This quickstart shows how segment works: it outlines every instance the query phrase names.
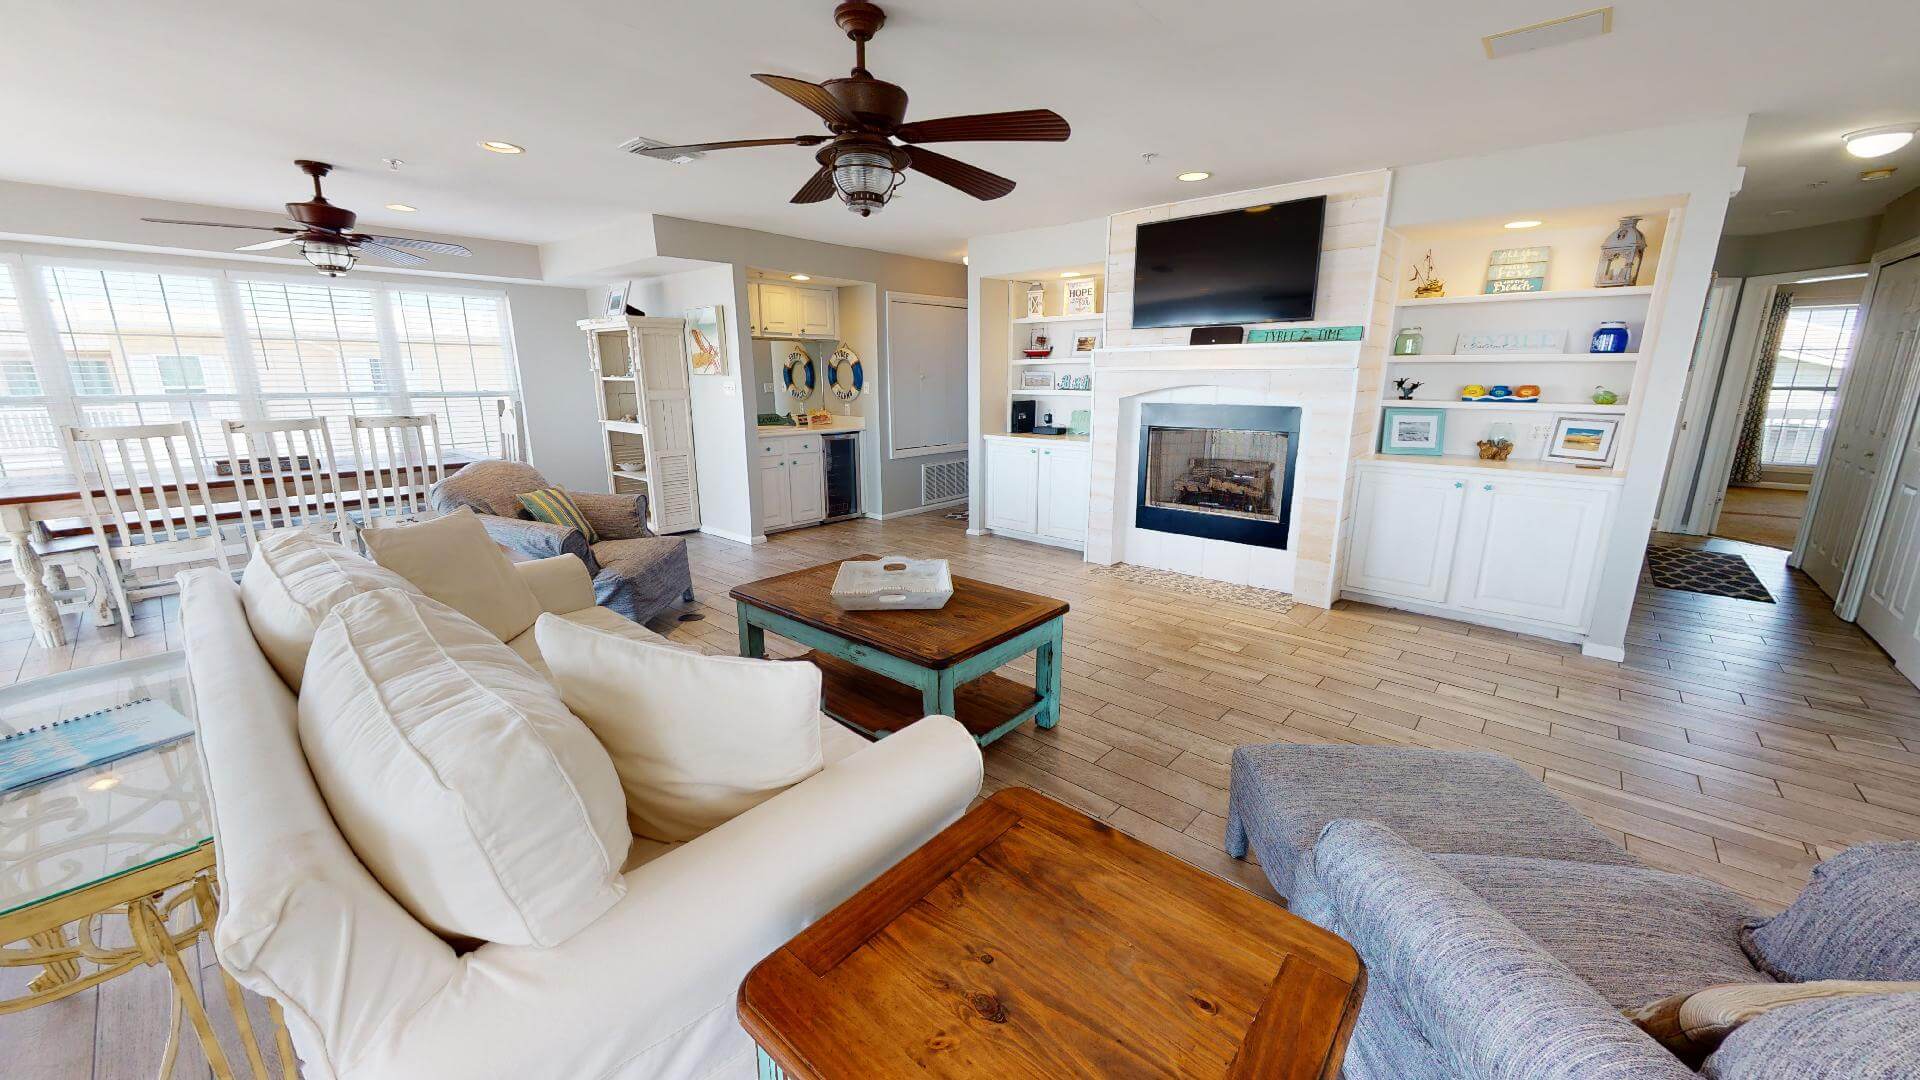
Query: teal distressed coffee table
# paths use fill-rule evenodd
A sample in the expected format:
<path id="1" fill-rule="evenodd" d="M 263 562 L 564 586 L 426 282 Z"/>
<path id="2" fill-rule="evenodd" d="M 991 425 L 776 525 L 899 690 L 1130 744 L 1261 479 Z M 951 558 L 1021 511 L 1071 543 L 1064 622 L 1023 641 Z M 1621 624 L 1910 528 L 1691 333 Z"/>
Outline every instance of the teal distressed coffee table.
<path id="1" fill-rule="evenodd" d="M 835 606 L 829 594 L 840 563 L 834 562 L 740 585 L 730 592 L 736 604 L 741 656 L 765 656 L 764 636 L 768 631 L 813 649 L 805 657 L 823 671 L 824 711 L 857 732 L 876 739 L 934 713 L 956 717 L 983 746 L 1032 718 L 1040 728 L 1052 728 L 1059 718 L 1065 601 L 954 576 L 954 595 L 942 609 L 917 611 L 845 611 Z M 1028 653 L 1036 655 L 1032 687 L 995 674 L 994 670 Z"/>

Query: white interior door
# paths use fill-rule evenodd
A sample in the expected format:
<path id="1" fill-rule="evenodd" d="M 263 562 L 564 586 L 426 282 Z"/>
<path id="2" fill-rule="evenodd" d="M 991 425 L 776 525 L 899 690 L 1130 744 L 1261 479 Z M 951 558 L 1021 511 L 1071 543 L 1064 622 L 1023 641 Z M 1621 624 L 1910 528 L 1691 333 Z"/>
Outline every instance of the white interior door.
<path id="1" fill-rule="evenodd" d="M 1920 255 L 1882 267 L 1853 362 L 1842 387 L 1840 408 L 1821 468 L 1817 499 L 1807 531 L 1802 567 L 1828 595 L 1838 598 L 1868 505 L 1890 448 L 1886 444 L 1894 423 L 1912 410 L 1912 401 L 1895 401 L 1914 354 L 1915 313 L 1920 307 Z"/>
<path id="2" fill-rule="evenodd" d="M 885 381 L 889 415 L 890 450 L 894 457 L 964 450 L 966 445 L 967 355 L 965 300 L 889 295 L 887 303 L 887 377 Z"/>
<path id="3" fill-rule="evenodd" d="M 1886 451 L 1886 467 L 1894 470 L 1892 485 L 1868 566 L 1856 621 L 1893 657 L 1907 676 L 1920 682 L 1920 415 L 1916 415 L 1916 380 L 1895 378 L 1892 386 L 1907 388 L 1899 412 L 1905 435 L 1903 446 Z M 1905 290 L 1906 302 L 1895 340 L 1894 371 L 1910 374 L 1920 361 L 1920 286 Z M 1920 256 L 1895 265 L 1908 268 L 1905 276 L 1920 283 Z"/>

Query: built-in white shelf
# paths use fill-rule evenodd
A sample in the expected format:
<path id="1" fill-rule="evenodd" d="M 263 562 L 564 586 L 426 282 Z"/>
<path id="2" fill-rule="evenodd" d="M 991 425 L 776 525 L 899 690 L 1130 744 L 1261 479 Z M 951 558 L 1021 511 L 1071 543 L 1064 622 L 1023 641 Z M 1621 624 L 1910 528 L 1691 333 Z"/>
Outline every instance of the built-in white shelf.
<path id="1" fill-rule="evenodd" d="M 1012 390 L 1012 395 L 1016 397 L 1092 397 L 1092 390 L 1037 390 L 1016 388 Z"/>
<path id="2" fill-rule="evenodd" d="M 1560 300 L 1582 300 L 1629 296 L 1652 296 L 1654 286 L 1622 286 L 1617 287 L 1513 293 L 1481 294 L 1405 299 L 1398 301 L 1396 306 L 1402 308 L 1489 303 L 1534 302 Z"/>
<path id="3" fill-rule="evenodd" d="M 645 425 L 635 422 L 616 420 L 601 421 L 605 430 L 641 435 L 646 435 Z"/>
<path id="4" fill-rule="evenodd" d="M 1023 357 L 1010 362 L 1010 366 L 1032 366 L 1071 365 L 1086 366 L 1091 364 L 1091 357 L 1063 359 L 1053 358 L 1038 358 L 1030 359 Z"/>
<path id="5" fill-rule="evenodd" d="M 613 383 L 617 382 L 630 383 L 637 381 L 634 376 L 628 375 L 623 376 L 601 376 L 602 383 Z"/>
<path id="6" fill-rule="evenodd" d="M 1613 467 L 1591 467 L 1539 460 L 1521 460 L 1510 458 L 1503 462 L 1462 455 L 1433 456 L 1411 455 L 1396 455 L 1376 453 L 1360 459 L 1365 462 L 1451 470 L 1471 469 L 1527 475 L 1536 475 L 1604 481 L 1617 481 L 1625 475 L 1624 471 Z"/>
<path id="7" fill-rule="evenodd" d="M 1016 318 L 1010 321 L 1016 325 L 1086 322 L 1097 322 L 1103 320 L 1105 313 L 1096 313 L 1081 315 L 1063 315 Z"/>
<path id="8" fill-rule="evenodd" d="M 1627 404 L 1600 405 L 1591 403 L 1542 401 L 1530 402 L 1475 402 L 1452 400 L 1395 399 L 1382 399 L 1382 406 L 1436 408 L 1491 412 L 1548 412 L 1575 411 L 1596 414 L 1625 414 L 1628 410 Z"/>
<path id="9" fill-rule="evenodd" d="M 1390 355 L 1387 361 L 1392 364 L 1448 364 L 1471 365 L 1487 363 L 1636 363 L 1640 357 L 1637 352 L 1619 353 L 1511 353 Z"/>

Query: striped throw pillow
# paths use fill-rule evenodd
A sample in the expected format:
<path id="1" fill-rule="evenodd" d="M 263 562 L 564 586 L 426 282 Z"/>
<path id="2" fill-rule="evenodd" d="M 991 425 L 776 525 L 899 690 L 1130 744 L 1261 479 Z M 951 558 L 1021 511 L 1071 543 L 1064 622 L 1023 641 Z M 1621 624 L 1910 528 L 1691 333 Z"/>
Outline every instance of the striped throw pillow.
<path id="1" fill-rule="evenodd" d="M 564 490 L 554 487 L 550 487 L 518 495 L 518 501 L 534 520 L 579 530 L 589 545 L 597 542 L 597 536 L 593 528 L 579 508 Z"/>

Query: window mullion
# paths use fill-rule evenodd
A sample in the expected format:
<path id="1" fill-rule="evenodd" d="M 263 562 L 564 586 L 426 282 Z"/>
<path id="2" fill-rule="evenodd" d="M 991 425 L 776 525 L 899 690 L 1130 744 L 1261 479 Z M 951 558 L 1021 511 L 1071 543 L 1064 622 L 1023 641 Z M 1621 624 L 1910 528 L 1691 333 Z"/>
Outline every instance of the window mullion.
<path id="1" fill-rule="evenodd" d="M 389 407 L 395 414 L 409 414 L 413 411 L 403 349 L 395 319 L 392 290 L 388 286 L 376 284 L 374 288 L 373 315 L 380 351 L 387 369 L 386 376 Z"/>
<path id="2" fill-rule="evenodd" d="M 66 354 L 56 330 L 49 296 L 36 264 L 22 262 L 17 264 L 16 289 L 29 350 L 51 419 L 56 426 L 80 425 L 85 423 L 76 401 Z"/>
<path id="3" fill-rule="evenodd" d="M 256 366 L 258 362 L 240 298 L 239 286 L 231 274 L 224 273 L 217 279 L 216 290 L 220 319 L 230 361 L 230 372 L 242 417 L 251 420 L 269 420 L 261 394 L 261 378 Z"/>

